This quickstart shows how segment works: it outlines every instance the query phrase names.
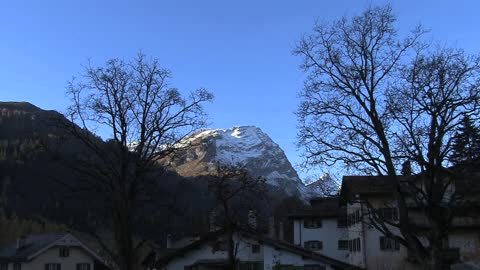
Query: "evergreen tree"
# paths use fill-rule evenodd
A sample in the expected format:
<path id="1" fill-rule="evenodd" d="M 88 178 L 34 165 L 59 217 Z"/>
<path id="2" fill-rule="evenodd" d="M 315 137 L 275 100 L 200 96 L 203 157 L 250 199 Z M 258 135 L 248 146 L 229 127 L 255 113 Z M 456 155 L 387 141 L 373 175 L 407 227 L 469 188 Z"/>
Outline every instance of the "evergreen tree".
<path id="1" fill-rule="evenodd" d="M 461 124 L 458 129 L 453 139 L 453 151 L 449 158 L 451 162 L 456 165 L 467 161 L 471 161 L 480 158 L 480 129 L 472 120 L 469 115 L 465 115 L 461 121 Z"/>

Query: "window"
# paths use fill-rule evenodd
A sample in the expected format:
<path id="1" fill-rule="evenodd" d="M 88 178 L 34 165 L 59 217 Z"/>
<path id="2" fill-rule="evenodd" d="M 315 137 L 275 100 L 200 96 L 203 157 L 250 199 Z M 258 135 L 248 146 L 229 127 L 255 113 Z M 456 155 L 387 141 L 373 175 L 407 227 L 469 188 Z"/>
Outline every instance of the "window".
<path id="1" fill-rule="evenodd" d="M 90 264 L 88 263 L 77 263 L 76 268 L 76 270 L 90 270 Z"/>
<path id="2" fill-rule="evenodd" d="M 13 270 L 21 270 L 21 264 L 19 263 L 14 263 L 13 266 Z"/>
<path id="3" fill-rule="evenodd" d="M 361 249 L 360 238 L 354 238 L 356 239 L 348 240 L 348 249 L 350 252 L 354 252 L 361 251 Z"/>
<path id="4" fill-rule="evenodd" d="M 338 240 L 338 250 L 348 250 L 349 248 L 348 240 Z"/>
<path id="5" fill-rule="evenodd" d="M 59 252 L 59 256 L 62 257 L 68 257 L 69 255 L 69 247 L 60 247 Z"/>
<path id="6" fill-rule="evenodd" d="M 398 209 L 396 208 L 381 208 L 376 210 L 378 215 L 381 219 L 394 221 L 398 220 Z"/>
<path id="7" fill-rule="evenodd" d="M 323 242 L 321 241 L 306 241 L 304 242 L 304 246 L 306 249 L 313 250 L 322 250 L 323 248 Z"/>
<path id="8" fill-rule="evenodd" d="M 259 253 L 260 251 L 260 245 L 256 244 L 253 244 L 252 247 L 252 253 Z"/>
<path id="9" fill-rule="evenodd" d="M 57 263 L 49 263 L 45 264 L 45 270 L 61 270 L 61 265 Z"/>
<path id="10" fill-rule="evenodd" d="M 0 263 L 0 270 L 8 270 L 8 263 Z"/>
<path id="11" fill-rule="evenodd" d="M 326 266 L 322 265 L 305 265 L 304 268 L 304 270 L 326 270 Z"/>
<path id="12" fill-rule="evenodd" d="M 361 245 L 360 238 L 358 238 L 354 239 L 354 240 L 356 248 L 356 251 L 361 251 Z"/>
<path id="13" fill-rule="evenodd" d="M 319 218 L 309 218 L 304 220 L 304 228 L 321 228 L 322 226 L 322 220 Z"/>
<path id="14" fill-rule="evenodd" d="M 348 224 L 347 221 L 347 216 L 339 216 L 337 219 L 337 228 L 346 228 Z"/>
<path id="15" fill-rule="evenodd" d="M 264 266 L 263 267 L 263 262 L 240 262 L 239 266 L 239 270 L 263 270 Z"/>
<path id="16" fill-rule="evenodd" d="M 396 251 L 400 249 L 400 246 L 399 242 L 394 239 L 383 236 L 381 236 L 380 239 L 380 250 L 387 251 Z"/>
<path id="17" fill-rule="evenodd" d="M 352 213 L 347 216 L 347 220 L 348 226 L 354 225 L 355 224 L 361 222 L 360 210 L 356 210 L 356 211 Z"/>

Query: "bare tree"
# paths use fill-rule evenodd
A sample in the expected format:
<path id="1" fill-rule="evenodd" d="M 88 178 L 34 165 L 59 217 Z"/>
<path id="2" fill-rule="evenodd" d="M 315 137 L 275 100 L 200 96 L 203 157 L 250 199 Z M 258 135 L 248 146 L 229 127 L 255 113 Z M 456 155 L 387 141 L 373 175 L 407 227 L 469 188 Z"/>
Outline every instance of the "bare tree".
<path id="1" fill-rule="evenodd" d="M 72 103 L 68 110 L 68 114 L 74 124 L 68 127 L 70 132 L 83 143 L 89 155 L 80 157 L 73 168 L 82 178 L 83 188 L 93 190 L 101 196 L 97 207 L 107 218 L 113 232 L 113 249 L 103 242 L 101 236 L 97 238 L 113 259 L 120 270 L 138 269 L 138 252 L 142 245 L 134 240 L 136 218 L 145 202 L 150 199 L 147 195 L 153 181 L 158 181 L 155 169 L 157 159 L 170 154 L 180 145 L 184 147 L 189 147 L 180 142 L 184 137 L 205 124 L 202 104 L 213 99 L 213 95 L 203 88 L 192 92 L 184 98 L 178 89 L 169 86 L 170 71 L 161 67 L 157 59 L 148 60 L 142 53 L 130 62 L 117 59 L 108 60 L 104 66 L 94 66 L 89 64 L 80 78 L 72 80 L 68 86 L 68 93 L 71 97 Z M 96 133 L 110 139 L 105 143 Z"/>
<path id="2" fill-rule="evenodd" d="M 257 210 L 255 203 L 260 202 L 266 198 L 266 180 L 262 177 L 253 177 L 245 170 L 241 168 L 225 167 L 219 167 L 215 176 L 209 179 L 209 189 L 212 193 L 216 202 L 216 206 L 221 209 L 223 219 L 221 225 L 227 236 L 228 264 L 228 269 L 237 269 L 237 262 L 236 256 L 238 250 L 235 244 L 234 235 L 235 231 L 243 229 L 251 230 L 257 228 L 251 228 L 251 224 L 245 224 L 245 218 L 242 218 L 242 212 L 249 211 L 249 215 L 252 214 L 249 210 Z"/>
<path id="3" fill-rule="evenodd" d="M 454 174 L 446 168 L 448 154 L 451 150 L 451 135 L 459 121 L 459 116 L 465 112 L 478 115 L 479 57 L 469 57 L 459 50 L 428 51 L 419 41 L 424 32 L 421 28 L 417 28 L 404 39 L 400 39 L 394 27 L 395 19 L 390 6 L 370 7 L 360 15 L 349 19 L 345 18 L 332 24 L 317 24 L 311 34 L 300 41 L 294 52 L 303 58 L 302 68 L 308 75 L 301 96 L 302 101 L 297 113 L 299 121 L 299 145 L 305 148 L 306 164 L 312 166 L 342 164 L 356 172 L 386 176 L 392 184 L 394 199 L 399 210 L 399 221 L 394 223 L 383 219 L 372 210 L 372 221 L 384 234 L 397 240 L 415 254 L 426 269 L 441 269 L 442 263 L 440 249 L 452 220 L 452 207 L 457 206 L 458 196 L 450 193 Z M 432 233 L 427 235 L 421 235 L 409 219 L 410 196 L 414 190 L 422 195 L 415 201 L 428 218 Z M 404 186 L 398 176 L 401 165 L 407 159 L 419 177 L 415 184 Z M 446 198 L 451 203 L 444 205 L 442 201 Z M 368 201 L 362 202 L 372 208 Z"/>

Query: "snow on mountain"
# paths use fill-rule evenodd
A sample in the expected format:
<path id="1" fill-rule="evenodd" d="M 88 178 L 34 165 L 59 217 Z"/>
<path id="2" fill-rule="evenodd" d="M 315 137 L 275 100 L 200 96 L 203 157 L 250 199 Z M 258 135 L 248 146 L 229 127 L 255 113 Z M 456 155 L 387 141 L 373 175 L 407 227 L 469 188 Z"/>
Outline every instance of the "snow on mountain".
<path id="1" fill-rule="evenodd" d="M 184 176 L 192 176 L 208 174 L 218 166 L 238 166 L 244 168 L 253 175 L 265 177 L 268 183 L 283 190 L 288 194 L 304 197 L 311 196 L 302 182 L 281 148 L 266 134 L 260 128 L 253 126 L 240 126 L 227 129 L 203 129 L 181 141 L 183 145 L 191 145 L 187 149 L 168 162 L 178 173 Z"/>

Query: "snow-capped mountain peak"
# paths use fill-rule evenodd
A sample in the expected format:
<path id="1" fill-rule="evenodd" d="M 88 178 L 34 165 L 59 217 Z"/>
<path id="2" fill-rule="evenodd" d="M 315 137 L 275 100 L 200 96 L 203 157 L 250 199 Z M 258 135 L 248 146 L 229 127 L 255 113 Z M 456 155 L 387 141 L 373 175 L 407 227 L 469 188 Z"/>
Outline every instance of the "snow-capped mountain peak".
<path id="1" fill-rule="evenodd" d="M 228 129 L 203 129 L 185 138 L 182 144 L 191 146 L 177 157 L 169 162 L 176 171 L 182 175 L 186 176 L 190 176 L 206 174 L 214 170 L 215 166 L 235 166 L 242 167 L 253 175 L 265 177 L 268 183 L 281 189 L 289 194 L 303 196 L 305 192 L 305 187 L 283 151 L 272 139 L 259 128 L 254 126 L 238 126 Z"/>

